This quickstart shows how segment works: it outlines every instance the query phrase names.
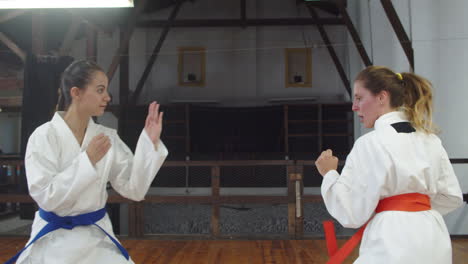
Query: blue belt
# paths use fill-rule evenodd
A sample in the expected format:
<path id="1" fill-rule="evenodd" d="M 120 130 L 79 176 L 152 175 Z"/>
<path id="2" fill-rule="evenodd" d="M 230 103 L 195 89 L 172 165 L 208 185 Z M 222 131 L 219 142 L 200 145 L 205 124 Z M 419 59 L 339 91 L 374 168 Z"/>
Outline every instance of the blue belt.
<path id="1" fill-rule="evenodd" d="M 67 216 L 63 217 L 59 216 L 52 212 L 48 212 L 41 209 L 39 209 L 39 214 L 44 220 L 48 222 L 47 225 L 42 228 L 30 243 L 13 257 L 4 263 L 7 264 L 13 264 L 21 254 L 25 250 L 36 241 L 45 235 L 51 232 L 61 228 L 68 229 L 70 230 L 77 226 L 95 225 L 105 233 L 119 249 L 124 257 L 129 261 L 129 257 L 128 253 L 122 245 L 108 233 L 96 223 L 105 216 L 106 212 L 105 208 L 92 212 L 75 216 Z"/>

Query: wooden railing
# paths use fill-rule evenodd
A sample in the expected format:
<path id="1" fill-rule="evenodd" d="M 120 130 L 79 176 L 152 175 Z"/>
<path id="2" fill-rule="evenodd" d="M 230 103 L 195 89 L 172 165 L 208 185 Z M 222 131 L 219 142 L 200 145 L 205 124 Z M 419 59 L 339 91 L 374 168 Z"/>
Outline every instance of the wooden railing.
<path id="1" fill-rule="evenodd" d="M 314 166 L 314 160 L 246 160 L 242 161 L 166 161 L 163 166 L 166 167 L 196 167 L 198 166 L 211 167 L 211 195 L 147 195 L 144 201 L 136 202 L 127 199 L 117 194 L 109 194 L 108 203 L 127 204 L 129 209 L 128 220 L 129 236 L 139 238 L 144 237 L 144 204 L 206 204 L 211 206 L 211 231 L 210 236 L 214 238 L 221 237 L 220 230 L 220 206 L 224 204 L 287 204 L 288 208 L 288 237 L 292 239 L 298 239 L 304 237 L 304 204 L 309 203 L 323 202 L 321 195 L 305 195 L 303 182 L 304 172 L 304 166 Z M 226 166 L 285 166 L 287 173 L 287 195 L 220 195 L 220 189 L 221 167 Z M 34 203 L 34 201 L 28 194 L 0 194 L 0 203 L 8 202 L 15 203 Z M 468 159 L 451 159 L 452 164 L 468 164 Z M 343 161 L 339 164 L 343 165 Z"/>

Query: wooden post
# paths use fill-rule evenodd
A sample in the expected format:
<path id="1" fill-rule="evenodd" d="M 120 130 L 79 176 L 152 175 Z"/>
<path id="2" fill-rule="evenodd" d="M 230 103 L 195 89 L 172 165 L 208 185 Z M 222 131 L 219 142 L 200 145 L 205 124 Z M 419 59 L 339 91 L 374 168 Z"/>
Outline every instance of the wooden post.
<path id="1" fill-rule="evenodd" d="M 296 213 L 295 182 L 294 178 L 295 180 L 296 169 L 294 165 L 289 165 L 291 166 L 287 166 L 288 184 L 288 235 L 290 239 L 295 239 L 296 237 Z"/>
<path id="2" fill-rule="evenodd" d="M 304 166 L 300 166 L 296 166 L 296 176 L 295 180 L 296 194 L 296 206 L 295 231 L 296 239 L 300 239 L 303 238 L 304 230 L 304 204 L 302 199 L 303 195 L 304 186 L 303 181 L 303 170 Z"/>
<path id="3" fill-rule="evenodd" d="M 317 105 L 318 109 L 318 123 L 317 121 L 318 127 L 318 153 L 316 154 L 320 154 L 323 150 L 323 104 L 319 104 Z"/>
<path id="4" fill-rule="evenodd" d="M 144 208 L 144 202 L 132 202 L 128 204 L 129 228 L 129 237 L 139 238 L 143 237 L 144 225 L 144 217 L 143 212 L 144 214 L 143 206 Z"/>
<path id="5" fill-rule="evenodd" d="M 122 53 L 119 58 L 120 58 L 119 65 L 120 63 L 119 72 L 120 76 L 119 83 L 119 114 L 118 129 L 120 137 L 127 138 L 126 128 L 128 121 L 128 114 L 129 90 L 129 50 L 128 45 L 124 44 L 129 40 L 125 34 L 125 29 L 120 27 L 120 46 L 125 48 L 121 49 Z"/>
<path id="6" fill-rule="evenodd" d="M 129 237 L 136 237 L 136 221 L 135 216 L 136 218 L 136 212 L 135 207 L 136 209 L 136 203 L 134 202 L 132 202 L 128 204 L 128 229 L 129 229 L 128 233 Z"/>
<path id="7" fill-rule="evenodd" d="M 185 140 L 185 146 L 186 156 L 187 158 L 190 154 L 191 150 L 191 145 L 190 147 L 191 142 L 190 133 L 190 104 L 186 103 L 188 104 L 185 104 L 185 133 L 186 131 Z"/>
<path id="8" fill-rule="evenodd" d="M 286 103 L 283 107 L 284 123 L 284 141 L 285 147 L 284 145 L 285 153 L 288 157 L 289 160 L 289 150 L 290 152 L 289 145 L 289 109 L 287 104 Z"/>
<path id="9" fill-rule="evenodd" d="M 136 229 L 135 236 L 138 238 L 142 238 L 144 234 L 144 202 L 137 202 L 135 208 Z"/>
<path id="10" fill-rule="evenodd" d="M 214 166 L 211 168 L 212 196 L 212 206 L 211 227 L 211 232 L 213 237 L 218 237 L 220 233 L 219 228 L 219 222 L 220 210 L 219 205 L 220 183 L 220 167 L 218 166 Z"/>

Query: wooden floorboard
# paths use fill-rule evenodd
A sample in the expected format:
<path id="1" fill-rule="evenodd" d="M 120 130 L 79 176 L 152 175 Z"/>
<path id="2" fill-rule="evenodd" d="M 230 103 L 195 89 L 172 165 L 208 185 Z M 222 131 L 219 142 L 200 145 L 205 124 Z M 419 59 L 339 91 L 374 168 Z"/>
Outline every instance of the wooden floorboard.
<path id="1" fill-rule="evenodd" d="M 228 240 L 145 240 L 122 239 L 122 243 L 129 252 L 135 263 L 146 264 L 154 263 L 175 264 L 216 264 L 220 263 L 225 264 L 269 264 L 273 263 L 277 264 L 286 263 L 302 264 L 326 263 L 327 259 L 325 240 L 250 240 L 246 241 Z M 27 240 L 26 238 L 18 237 L 0 237 L 0 263 L 4 262 L 10 257 L 23 247 Z M 461 264 L 468 263 L 468 238 L 452 239 L 454 260 L 453 264 Z M 356 248 L 351 257 L 343 263 L 352 263 L 359 253 Z M 339 241 L 340 245 L 344 241 Z"/>

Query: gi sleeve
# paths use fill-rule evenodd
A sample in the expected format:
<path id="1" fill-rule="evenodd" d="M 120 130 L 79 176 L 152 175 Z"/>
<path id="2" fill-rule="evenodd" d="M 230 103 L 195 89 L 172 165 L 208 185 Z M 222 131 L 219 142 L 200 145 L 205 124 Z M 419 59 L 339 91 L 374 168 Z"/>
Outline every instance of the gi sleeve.
<path id="1" fill-rule="evenodd" d="M 436 210 L 443 215 L 448 213 L 454 210 L 459 207 L 463 204 L 462 192 L 456 175 L 455 174 L 452 166 L 446 152 L 442 146 L 441 164 L 440 169 L 440 173 L 436 184 L 437 188 L 437 192 L 435 196 L 431 197 L 431 204 L 432 208 Z"/>
<path id="2" fill-rule="evenodd" d="M 137 201 L 143 200 L 154 178 L 168 155 L 168 150 L 160 139 L 157 146 L 155 146 L 144 129 L 143 129 L 138 140 L 134 156 L 125 143 L 116 135 L 115 149 L 116 155 L 112 163 L 110 178 L 109 179 L 112 186 L 116 191 L 126 198 Z"/>
<path id="3" fill-rule="evenodd" d="M 82 191 L 92 184 L 97 182 L 99 178 L 85 151 L 81 152 L 71 163 L 70 165 L 62 170 L 58 170 L 58 164 L 59 150 L 57 149 L 58 143 L 50 133 L 36 133 L 31 135 L 28 141 L 25 157 L 25 167 L 28 186 L 31 197 L 36 201 L 40 208 L 47 211 L 58 211 L 64 208 L 68 208 L 79 198 Z"/>
<path id="4" fill-rule="evenodd" d="M 324 177 L 321 187 L 321 191 L 324 202 L 329 213 L 343 226 L 349 228 L 358 228 L 367 222 L 374 212 L 379 200 L 379 194 L 380 184 L 377 179 L 372 165 L 380 158 L 376 156 L 369 155 L 369 153 L 376 153 L 371 150 L 372 146 L 358 139 L 347 158 L 343 169 L 341 175 L 335 170 L 329 171 Z"/>

